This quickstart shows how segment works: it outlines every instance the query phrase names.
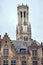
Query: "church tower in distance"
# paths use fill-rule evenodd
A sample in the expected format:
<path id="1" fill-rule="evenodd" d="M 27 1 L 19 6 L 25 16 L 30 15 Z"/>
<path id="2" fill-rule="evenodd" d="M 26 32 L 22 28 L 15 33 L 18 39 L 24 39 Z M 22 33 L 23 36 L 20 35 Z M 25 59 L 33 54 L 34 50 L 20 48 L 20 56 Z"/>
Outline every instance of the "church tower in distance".
<path id="1" fill-rule="evenodd" d="M 18 40 L 22 40 L 29 41 L 27 40 L 31 39 L 31 25 L 29 21 L 29 12 L 28 14 L 29 10 L 29 7 L 26 5 L 22 5 L 24 4 L 20 5 L 17 7 L 18 20 L 18 24 L 16 28 L 16 39 Z"/>

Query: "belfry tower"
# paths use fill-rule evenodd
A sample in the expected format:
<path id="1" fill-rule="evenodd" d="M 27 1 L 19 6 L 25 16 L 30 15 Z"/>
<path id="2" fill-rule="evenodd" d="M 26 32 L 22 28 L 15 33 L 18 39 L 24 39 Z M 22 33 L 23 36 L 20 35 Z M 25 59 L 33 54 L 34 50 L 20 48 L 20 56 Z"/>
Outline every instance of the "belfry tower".
<path id="1" fill-rule="evenodd" d="M 27 5 L 22 5 L 24 4 L 20 5 L 17 7 L 18 20 L 18 24 L 16 28 L 16 39 L 18 40 L 22 40 L 29 41 L 27 40 L 31 39 L 31 25 L 29 21 L 29 15 L 28 17 L 29 13 L 29 9 Z"/>

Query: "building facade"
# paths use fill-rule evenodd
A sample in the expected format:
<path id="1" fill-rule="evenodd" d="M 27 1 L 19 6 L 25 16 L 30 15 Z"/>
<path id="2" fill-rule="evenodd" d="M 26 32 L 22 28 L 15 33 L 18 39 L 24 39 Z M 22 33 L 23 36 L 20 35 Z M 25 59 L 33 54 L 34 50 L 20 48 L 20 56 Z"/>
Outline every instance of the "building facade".
<path id="1" fill-rule="evenodd" d="M 43 46 L 42 42 L 41 44 L 35 40 L 32 39 L 31 34 L 31 25 L 29 21 L 28 23 L 29 19 L 29 14 L 28 10 L 29 12 L 29 7 L 26 5 L 19 5 L 17 8 L 18 20 L 18 24 L 16 28 L 16 40 L 11 40 L 9 36 L 8 36 L 6 32 L 3 38 L 2 39 L 0 34 L 0 65 L 43 65 Z"/>

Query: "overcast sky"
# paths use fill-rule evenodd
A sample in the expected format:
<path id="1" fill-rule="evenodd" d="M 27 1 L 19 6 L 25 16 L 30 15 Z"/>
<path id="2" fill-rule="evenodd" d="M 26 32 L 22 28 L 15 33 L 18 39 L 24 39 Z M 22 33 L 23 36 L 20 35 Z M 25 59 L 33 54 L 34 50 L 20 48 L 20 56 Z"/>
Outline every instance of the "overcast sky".
<path id="1" fill-rule="evenodd" d="M 0 35 L 2 35 L 2 38 L 6 32 L 7 32 L 11 40 L 12 39 L 16 39 L 16 26 L 18 22 L 17 17 L 17 7 L 19 3 L 21 6 L 22 2 L 25 6 L 27 4 L 29 7 L 29 20 L 31 24 L 31 29 L 32 27 L 31 31 L 32 29 L 31 33 L 32 31 L 32 38 L 40 42 L 43 42 L 43 0 L 0 0 Z"/>

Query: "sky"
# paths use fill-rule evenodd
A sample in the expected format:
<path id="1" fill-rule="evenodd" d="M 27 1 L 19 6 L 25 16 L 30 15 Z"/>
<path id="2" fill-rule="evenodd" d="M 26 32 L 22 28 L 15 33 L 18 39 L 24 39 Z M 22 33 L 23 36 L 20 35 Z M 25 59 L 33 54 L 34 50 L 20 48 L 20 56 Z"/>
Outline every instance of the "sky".
<path id="1" fill-rule="evenodd" d="M 29 22 L 31 23 L 31 27 L 32 39 L 37 40 L 39 42 L 43 42 L 43 0 L 0 0 L 0 35 L 2 35 L 2 37 L 3 37 L 5 33 L 9 33 L 8 34 L 11 40 L 15 40 L 16 38 L 16 26 L 18 23 L 17 11 L 17 7 L 18 5 L 22 5 L 22 2 L 25 6 L 27 4 L 29 8 Z"/>

